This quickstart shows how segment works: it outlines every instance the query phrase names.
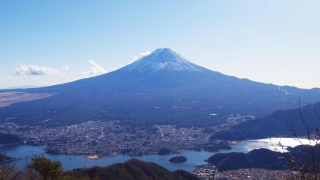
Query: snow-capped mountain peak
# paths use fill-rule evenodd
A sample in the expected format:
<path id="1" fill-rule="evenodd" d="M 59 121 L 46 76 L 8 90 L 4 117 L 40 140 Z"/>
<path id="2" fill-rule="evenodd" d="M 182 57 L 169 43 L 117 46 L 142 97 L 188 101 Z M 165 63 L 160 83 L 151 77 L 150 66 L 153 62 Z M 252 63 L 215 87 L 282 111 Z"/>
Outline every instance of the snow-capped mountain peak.
<path id="1" fill-rule="evenodd" d="M 162 49 L 157 49 L 151 53 L 151 54 L 140 59 L 124 67 L 123 70 L 135 71 L 144 72 L 153 72 L 163 70 L 187 71 L 200 71 L 201 67 L 198 66 L 185 59 L 179 54 L 175 52 L 168 48 L 160 48 Z"/>

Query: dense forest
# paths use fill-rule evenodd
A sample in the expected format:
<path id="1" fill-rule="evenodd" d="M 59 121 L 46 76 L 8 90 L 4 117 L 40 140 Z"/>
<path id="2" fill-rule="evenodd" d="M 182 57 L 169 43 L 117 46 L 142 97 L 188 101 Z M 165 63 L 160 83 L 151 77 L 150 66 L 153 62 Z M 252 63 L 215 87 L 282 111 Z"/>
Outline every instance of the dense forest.
<path id="1" fill-rule="evenodd" d="M 250 168 L 261 168 L 273 170 L 283 170 L 292 168 L 288 163 L 290 158 L 294 157 L 294 159 L 298 162 L 305 164 L 305 167 L 311 166 L 310 165 L 312 157 L 307 156 L 311 148 L 310 146 L 302 146 L 302 145 L 292 148 L 293 147 L 288 147 L 289 152 L 283 153 L 262 148 L 260 149 L 255 149 L 247 153 L 248 154 L 235 152 L 229 153 L 219 153 L 212 156 L 208 159 L 208 162 L 216 165 L 219 171 L 223 171 L 239 169 Z M 320 155 L 318 152 L 314 158 L 320 160 Z M 320 144 L 316 147 L 319 148 Z"/>
<path id="2" fill-rule="evenodd" d="M 170 171 L 161 166 L 151 162 L 144 162 L 136 159 L 132 159 L 127 161 L 123 163 L 118 163 L 110 166 L 104 167 L 99 167 L 97 166 L 86 168 L 70 170 L 71 171 L 63 171 L 61 163 L 58 161 L 52 161 L 49 159 L 42 156 L 32 158 L 32 162 L 27 165 L 26 169 L 16 168 L 14 165 L 0 164 L 0 179 L 7 180 L 76 180 L 160 180 L 164 179 L 169 180 L 199 180 L 196 176 L 184 170 Z"/>
<path id="3" fill-rule="evenodd" d="M 161 166 L 151 162 L 145 162 L 135 159 L 131 159 L 124 163 L 118 163 L 111 166 L 105 167 L 95 167 L 83 169 L 76 169 L 72 171 L 68 171 L 67 173 L 73 176 L 75 174 L 81 174 L 84 176 L 90 177 L 90 179 L 96 178 L 100 179 L 109 180 L 123 179 L 130 180 L 151 180 L 149 179 L 155 180 L 159 179 L 174 180 L 198 180 L 198 178 L 190 173 L 183 170 L 179 170 L 171 172 Z"/>
<path id="4" fill-rule="evenodd" d="M 249 139 L 260 139 L 272 137 L 289 137 L 293 135 L 288 129 L 286 125 L 288 123 L 292 123 L 292 127 L 294 127 L 297 136 L 305 136 L 307 132 L 300 115 L 300 113 L 307 124 L 311 127 L 320 127 L 320 122 L 316 116 L 316 112 L 320 112 L 320 103 L 315 103 L 317 104 L 312 104 L 301 107 L 300 112 L 298 108 L 286 110 L 279 110 L 269 115 L 264 116 L 256 119 L 247 121 L 243 123 L 233 126 L 228 130 L 217 133 L 212 136 L 211 140 L 233 140 L 237 141 Z M 285 119 L 287 119 L 287 123 Z"/>
<path id="5" fill-rule="evenodd" d="M 169 159 L 169 161 L 173 163 L 182 163 L 187 161 L 187 158 L 184 156 L 176 156 Z"/>
<path id="6" fill-rule="evenodd" d="M 15 135 L 11 134 L 0 133 L 0 144 L 16 143 L 20 142 L 21 140 L 21 138 Z"/>

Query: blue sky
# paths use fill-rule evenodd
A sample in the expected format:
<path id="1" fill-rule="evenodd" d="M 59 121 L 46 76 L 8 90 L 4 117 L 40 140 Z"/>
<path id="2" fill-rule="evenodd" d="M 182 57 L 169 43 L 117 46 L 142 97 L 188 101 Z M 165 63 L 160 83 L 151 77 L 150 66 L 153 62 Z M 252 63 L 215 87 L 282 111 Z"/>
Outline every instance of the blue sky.
<path id="1" fill-rule="evenodd" d="M 196 1 L 192 0 L 122 1 L 97 0 L 93 1 L 68 0 L 42 1 L 37 0 L 23 1 L 12 0 L 0 3 L 0 88 L 35 85 L 40 86 L 58 84 L 93 76 L 112 71 L 132 62 L 143 53 L 165 47 L 170 48 L 194 63 L 215 71 L 241 78 L 247 78 L 255 81 L 283 85 L 289 85 L 304 88 L 320 87 L 320 25 L 319 21 L 320 13 L 318 9 L 320 1 L 276 0 L 257 1 L 251 0 L 218 1 L 210 0 Z"/>

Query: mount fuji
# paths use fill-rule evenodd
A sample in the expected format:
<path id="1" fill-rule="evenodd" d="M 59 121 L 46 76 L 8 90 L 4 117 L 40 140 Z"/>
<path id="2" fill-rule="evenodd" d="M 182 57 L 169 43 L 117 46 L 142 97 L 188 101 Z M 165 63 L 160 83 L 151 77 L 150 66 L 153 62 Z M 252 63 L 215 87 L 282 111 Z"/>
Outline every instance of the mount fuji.
<path id="1" fill-rule="evenodd" d="M 170 49 L 166 48 L 162 48 L 164 49 L 158 49 L 156 50 L 151 54 L 123 68 L 122 67 L 122 71 L 137 71 L 141 73 L 144 73 L 148 72 L 149 73 L 163 70 L 184 71 L 200 71 L 204 69 L 196 65 L 185 59 L 179 54 L 176 53 Z"/>
<path id="2" fill-rule="evenodd" d="M 174 124 L 180 126 L 200 126 L 205 127 L 224 123 L 230 116 L 244 116 L 248 115 L 259 116 L 266 115 L 280 108 L 284 105 L 288 108 L 296 108 L 298 99 L 300 94 L 303 105 L 320 101 L 320 91 L 316 89 L 306 90 L 293 87 L 260 83 L 227 75 L 201 67 L 187 60 L 182 56 L 168 48 L 157 49 L 157 50 L 135 62 L 115 71 L 98 76 L 64 84 L 41 88 L 8 90 L 5 91 L 14 92 L 46 94 L 46 98 L 13 104 L 7 107 L 0 108 L 0 120 L 4 121 L 9 119 L 17 123 L 43 125 L 61 125 L 72 124 L 90 120 L 117 120 L 127 125 L 143 126 L 155 124 Z"/>

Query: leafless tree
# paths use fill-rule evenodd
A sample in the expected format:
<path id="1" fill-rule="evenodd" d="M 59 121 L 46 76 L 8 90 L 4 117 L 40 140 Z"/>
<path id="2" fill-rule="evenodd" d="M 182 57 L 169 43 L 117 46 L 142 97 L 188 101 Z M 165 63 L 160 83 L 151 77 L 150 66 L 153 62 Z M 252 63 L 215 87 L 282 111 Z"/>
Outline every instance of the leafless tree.
<path id="1" fill-rule="evenodd" d="M 294 151 L 285 152 L 285 148 L 281 141 L 278 141 L 280 148 L 274 146 L 277 151 L 282 152 L 283 158 L 287 161 L 284 165 L 289 171 L 289 175 L 286 179 L 295 180 L 316 180 L 320 179 L 320 161 L 319 146 L 320 148 L 319 139 L 320 141 L 319 126 L 310 126 L 307 122 L 302 113 L 300 102 L 300 96 L 299 98 L 299 106 L 298 110 L 299 114 L 299 118 L 305 130 L 305 137 L 299 136 L 294 126 L 291 116 L 288 117 L 286 110 L 284 110 L 284 116 L 287 128 L 293 136 L 295 140 L 300 144 L 299 149 L 293 152 Z M 313 108 L 316 119 L 320 120 L 319 114 L 318 114 L 315 106 L 314 104 Z M 306 144 L 302 142 L 303 139 L 307 139 L 308 143 Z"/>
<path id="2" fill-rule="evenodd" d="M 0 180 L 15 180 L 20 179 L 22 178 L 23 170 L 17 168 L 13 165 L 9 164 L 1 164 L 0 167 Z"/>

